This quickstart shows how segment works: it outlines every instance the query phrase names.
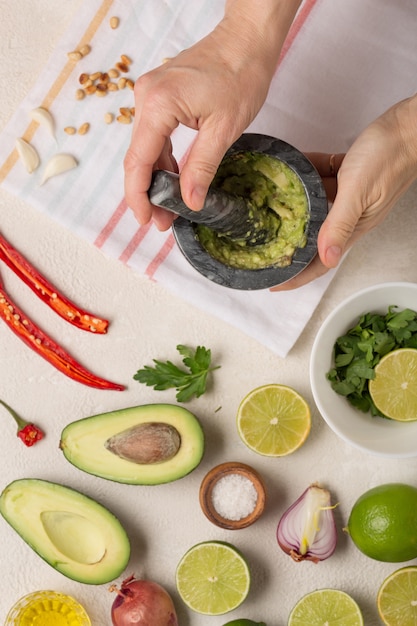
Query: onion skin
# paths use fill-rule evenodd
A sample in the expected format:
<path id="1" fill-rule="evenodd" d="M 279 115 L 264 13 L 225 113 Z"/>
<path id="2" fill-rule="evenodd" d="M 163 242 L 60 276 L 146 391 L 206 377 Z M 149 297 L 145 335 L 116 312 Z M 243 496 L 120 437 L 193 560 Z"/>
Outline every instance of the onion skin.
<path id="1" fill-rule="evenodd" d="M 309 486 L 287 511 L 282 516 L 277 527 L 277 540 L 280 548 L 296 562 L 309 561 L 317 563 L 330 557 L 336 548 L 337 540 L 337 533 L 333 511 L 335 507 L 331 505 L 331 499 L 330 492 L 316 484 Z"/>
<path id="2" fill-rule="evenodd" d="M 173 602 L 169 594 L 162 586 L 155 582 L 147 580 L 138 580 L 132 576 L 123 581 L 120 590 L 115 586 L 111 587 L 110 591 L 116 591 L 118 595 L 114 601 L 111 610 L 111 617 L 113 626 L 178 626 L 178 620 Z"/>

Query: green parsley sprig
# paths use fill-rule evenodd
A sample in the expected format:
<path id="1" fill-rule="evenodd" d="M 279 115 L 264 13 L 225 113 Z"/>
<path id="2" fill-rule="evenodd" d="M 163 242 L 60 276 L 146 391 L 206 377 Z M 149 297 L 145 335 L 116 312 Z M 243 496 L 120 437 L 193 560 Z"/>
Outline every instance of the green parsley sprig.
<path id="1" fill-rule="evenodd" d="M 160 361 L 153 358 L 154 366 L 144 366 L 144 368 L 137 371 L 133 378 L 141 383 L 154 387 L 155 390 L 165 390 L 171 388 L 177 389 L 176 398 L 178 402 L 188 402 L 193 396 L 199 397 L 206 391 L 207 379 L 209 373 L 221 366 L 216 366 L 210 367 L 211 361 L 211 350 L 199 345 L 194 351 L 190 348 L 184 345 L 177 345 L 176 350 L 184 357 L 182 361 L 186 368 L 179 367 L 170 361 Z"/>
<path id="2" fill-rule="evenodd" d="M 374 416 L 386 417 L 375 406 L 369 393 L 368 381 L 375 378 L 375 367 L 384 355 L 399 348 L 417 348 L 417 312 L 407 309 L 397 312 L 397 306 L 390 306 L 386 315 L 367 313 L 360 317 L 358 323 L 345 334 L 337 339 L 334 348 L 334 367 L 326 374 L 334 391 L 346 397 L 351 404 L 363 412 L 369 412 Z"/>

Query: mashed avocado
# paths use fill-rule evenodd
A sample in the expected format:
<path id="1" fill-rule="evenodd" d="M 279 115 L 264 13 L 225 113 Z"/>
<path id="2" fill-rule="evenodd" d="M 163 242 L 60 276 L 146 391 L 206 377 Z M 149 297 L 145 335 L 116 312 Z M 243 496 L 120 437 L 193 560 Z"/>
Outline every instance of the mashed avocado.
<path id="1" fill-rule="evenodd" d="M 228 156 L 221 164 L 212 185 L 232 195 L 244 197 L 253 207 L 253 218 L 258 228 L 267 230 L 268 236 L 266 242 L 258 245 L 248 245 L 246 240 L 233 240 L 226 236 L 218 233 L 204 225 L 196 225 L 196 233 L 201 244 L 211 256 L 226 265 L 242 269 L 259 269 L 271 266 L 284 267 L 290 265 L 296 249 L 306 246 L 306 227 L 309 215 L 307 198 L 301 181 L 292 169 L 283 162 L 273 157 L 261 153 L 243 152 Z"/>

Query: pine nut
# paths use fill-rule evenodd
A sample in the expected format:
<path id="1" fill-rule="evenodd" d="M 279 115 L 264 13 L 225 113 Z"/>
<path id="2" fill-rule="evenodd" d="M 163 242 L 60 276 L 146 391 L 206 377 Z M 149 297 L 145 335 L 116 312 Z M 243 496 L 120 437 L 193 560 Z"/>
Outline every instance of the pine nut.
<path id="1" fill-rule="evenodd" d="M 74 61 L 79 61 L 82 57 L 82 55 L 80 51 L 75 50 L 68 53 L 67 54 L 68 58 Z"/>
<path id="2" fill-rule="evenodd" d="M 79 77 L 79 82 L 82 86 L 83 85 L 88 81 L 90 80 L 89 75 L 85 73 L 82 73 Z"/>
<path id="3" fill-rule="evenodd" d="M 118 70 L 114 68 L 113 68 L 108 71 L 108 74 L 110 78 L 115 78 L 119 76 L 120 74 Z"/>
<path id="4" fill-rule="evenodd" d="M 82 89 L 77 89 L 75 93 L 75 96 L 77 100 L 82 100 L 85 96 L 86 95 L 84 90 Z"/>
<path id="5" fill-rule="evenodd" d="M 75 127 L 71 126 L 68 126 L 64 128 L 64 132 L 69 135 L 73 135 L 77 132 L 76 131 Z"/>
<path id="6" fill-rule="evenodd" d="M 123 54 L 121 56 L 121 60 L 123 64 L 129 65 L 133 62 L 132 61 L 127 55 Z"/>
<path id="7" fill-rule="evenodd" d="M 104 115 L 104 120 L 106 124 L 110 124 L 112 123 L 114 119 L 114 115 L 112 113 L 108 112 Z"/>
<path id="8" fill-rule="evenodd" d="M 117 83 L 119 89 L 124 89 L 126 85 L 127 79 L 124 77 L 120 77 Z"/>
<path id="9" fill-rule="evenodd" d="M 88 122 L 85 122 L 79 127 L 78 132 L 79 135 L 84 135 L 89 131 L 90 125 Z"/>
<path id="10" fill-rule="evenodd" d="M 87 44 L 84 44 L 79 50 L 79 51 L 83 57 L 87 55 L 91 52 L 91 46 Z"/>
<path id="11" fill-rule="evenodd" d="M 116 63 L 116 67 L 120 72 L 125 73 L 129 72 L 129 68 L 127 64 L 122 62 L 118 62 Z"/>
<path id="12" fill-rule="evenodd" d="M 110 26 L 112 29 L 116 29 L 119 25 L 120 20 L 119 19 L 118 17 L 114 16 L 113 15 L 110 19 Z"/>
<path id="13" fill-rule="evenodd" d="M 120 115 L 117 117 L 117 121 L 120 123 L 125 124 L 130 124 L 131 122 L 132 121 L 130 116 Z"/>
<path id="14" fill-rule="evenodd" d="M 134 89 L 134 81 L 131 79 L 127 79 L 126 84 L 127 87 L 132 90 Z"/>
<path id="15" fill-rule="evenodd" d="M 92 84 L 90 85 L 88 85 L 85 89 L 85 91 L 87 95 L 91 95 L 95 93 L 97 89 L 96 85 Z"/>

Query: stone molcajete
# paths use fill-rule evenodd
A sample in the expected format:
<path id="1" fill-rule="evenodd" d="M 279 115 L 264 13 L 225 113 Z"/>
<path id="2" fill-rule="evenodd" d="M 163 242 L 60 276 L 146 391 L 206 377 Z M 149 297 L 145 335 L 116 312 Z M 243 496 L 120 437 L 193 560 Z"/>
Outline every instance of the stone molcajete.
<path id="1" fill-rule="evenodd" d="M 199 216 L 191 222 L 193 216 L 179 217 L 173 222 L 173 231 L 180 250 L 195 269 L 211 281 L 230 288 L 245 290 L 265 289 L 284 282 L 294 277 L 310 263 L 317 253 L 317 238 L 320 227 L 327 214 L 328 204 L 322 180 L 312 164 L 300 151 L 283 141 L 266 135 L 248 133 L 241 136 L 226 153 L 212 186 L 212 190 L 223 191 L 239 200 L 244 200 L 253 211 L 242 208 L 243 222 L 249 228 L 237 236 L 235 222 L 229 238 L 227 231 L 220 232 L 210 223 L 201 224 Z M 249 172 L 253 167 L 254 176 Z"/>

